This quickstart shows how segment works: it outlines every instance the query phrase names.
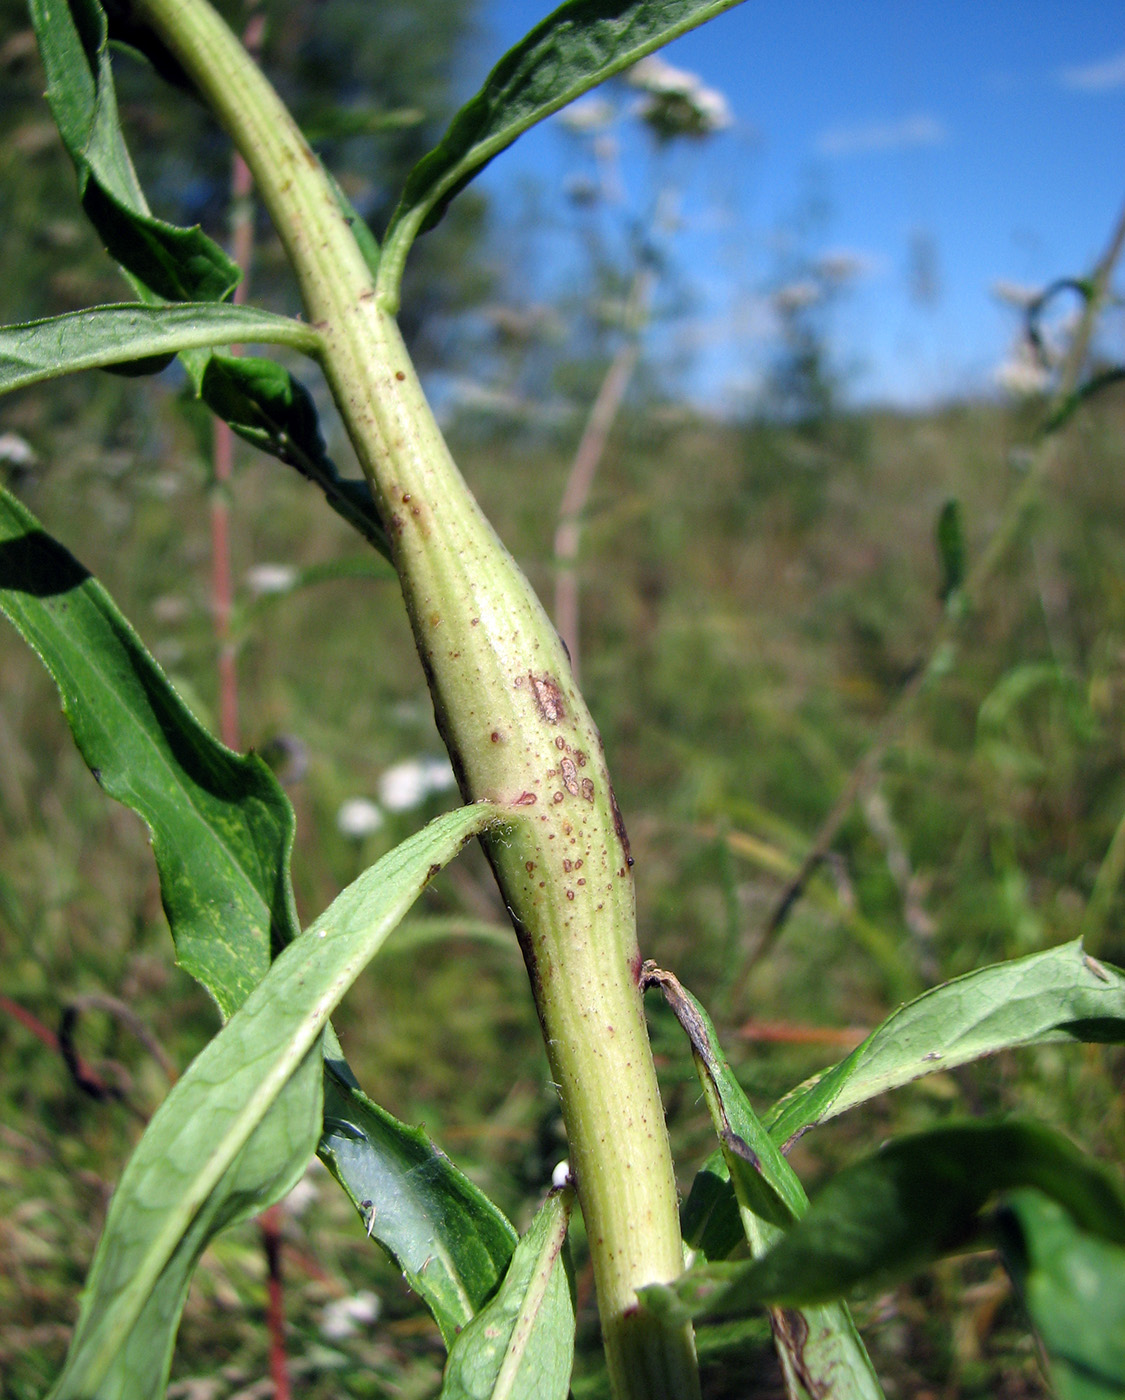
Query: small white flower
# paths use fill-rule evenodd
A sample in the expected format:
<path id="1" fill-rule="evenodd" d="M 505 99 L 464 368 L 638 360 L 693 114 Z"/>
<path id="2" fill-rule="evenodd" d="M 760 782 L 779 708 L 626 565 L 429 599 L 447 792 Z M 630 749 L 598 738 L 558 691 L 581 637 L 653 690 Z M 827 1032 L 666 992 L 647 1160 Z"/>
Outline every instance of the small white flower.
<path id="1" fill-rule="evenodd" d="M 686 70 L 676 68 L 656 53 L 642 59 L 628 70 L 626 80 L 632 87 L 657 95 L 675 94 L 681 96 L 692 96 L 702 85 L 698 76 Z"/>
<path id="2" fill-rule="evenodd" d="M 840 286 L 867 274 L 871 269 L 871 261 L 862 254 L 846 249 L 838 249 L 825 252 L 817 258 L 816 267 L 820 276 L 833 285 Z"/>
<path id="3" fill-rule="evenodd" d="M 1043 287 L 1019 283 L 1005 279 L 999 279 L 993 282 L 991 289 L 992 295 L 1000 302 L 1021 311 L 1027 311 L 1042 295 Z"/>
<path id="4" fill-rule="evenodd" d="M 368 1290 L 361 1290 L 353 1295 L 330 1302 L 321 1312 L 320 1329 L 322 1336 L 331 1341 L 341 1341 L 353 1336 L 362 1328 L 375 1322 L 381 1313 L 381 1300 L 376 1294 Z"/>
<path id="5" fill-rule="evenodd" d="M 292 1188 L 282 1203 L 286 1214 L 296 1219 L 301 1217 L 318 1198 L 318 1191 L 315 1183 L 307 1174 Z"/>
<path id="6" fill-rule="evenodd" d="M 183 621 L 189 616 L 191 609 L 188 600 L 181 595 L 165 594 L 154 599 L 151 606 L 154 618 L 159 622 L 165 625 L 174 625 Z"/>
<path id="7" fill-rule="evenodd" d="M 246 582 L 251 592 L 257 596 L 287 592 L 295 585 L 298 572 L 291 566 L 273 563 L 262 563 L 251 568 L 246 575 Z"/>
<path id="8" fill-rule="evenodd" d="M 559 115 L 559 121 L 567 130 L 577 135 L 596 134 L 606 129 L 614 120 L 615 110 L 612 104 L 603 98 L 585 98 L 569 104 Z"/>
<path id="9" fill-rule="evenodd" d="M 552 1173 L 552 1187 L 558 1189 L 567 1185 L 571 1180 L 570 1166 L 568 1160 L 562 1159 L 555 1167 Z"/>
<path id="10" fill-rule="evenodd" d="M 816 304 L 822 299 L 823 293 L 822 288 L 813 280 L 802 280 L 790 283 L 778 288 L 773 297 L 774 303 L 778 310 L 784 313 L 792 313 L 806 309 Z"/>
<path id="11" fill-rule="evenodd" d="M 30 444 L 21 436 L 13 432 L 5 432 L 0 435 L 0 462 L 6 462 L 17 468 L 26 468 L 36 464 L 36 455 Z"/>
<path id="12" fill-rule="evenodd" d="M 379 781 L 378 794 L 383 807 L 389 812 L 404 812 L 419 807 L 431 794 L 451 789 L 455 784 L 455 778 L 447 759 L 439 759 L 428 756 L 419 756 L 398 763 L 385 771 Z"/>
<path id="13" fill-rule="evenodd" d="M 1009 358 L 996 369 L 994 376 L 998 385 L 1008 392 L 1018 396 L 1031 396 L 1045 391 L 1050 381 L 1050 370 L 1023 344 L 1017 347 Z"/>
<path id="14" fill-rule="evenodd" d="M 665 140 L 680 136 L 700 138 L 731 126 L 734 119 L 725 96 L 717 90 L 706 86 L 696 74 L 675 67 L 657 55 L 652 55 L 635 64 L 627 75 L 627 81 L 645 94 L 636 110 L 640 118 L 651 126 L 655 133 Z"/>
<path id="15" fill-rule="evenodd" d="M 377 804 L 365 798 L 355 798 L 345 801 L 339 808 L 336 818 L 337 829 L 344 835 L 353 839 L 360 840 L 378 831 L 384 823 L 384 814 Z"/>
<path id="16" fill-rule="evenodd" d="M 425 782 L 430 793 L 437 793 L 453 789 L 456 785 L 456 778 L 448 758 L 440 758 L 429 756 L 421 760 Z"/>
<path id="17" fill-rule="evenodd" d="M 703 120 L 704 128 L 708 133 L 726 129 L 733 125 L 733 115 L 726 97 L 717 89 L 701 86 L 694 95 L 694 100 Z"/>

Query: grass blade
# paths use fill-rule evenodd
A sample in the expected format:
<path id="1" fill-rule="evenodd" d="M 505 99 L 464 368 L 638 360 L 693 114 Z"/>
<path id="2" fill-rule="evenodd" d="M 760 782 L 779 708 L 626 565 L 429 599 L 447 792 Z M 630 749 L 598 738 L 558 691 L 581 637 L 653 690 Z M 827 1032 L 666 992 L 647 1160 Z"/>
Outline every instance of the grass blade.
<path id="1" fill-rule="evenodd" d="M 455 1340 L 448 1361 L 440 1400 L 564 1400 L 568 1393 L 573 1357 L 575 1319 L 570 1281 L 563 1253 L 574 1191 L 568 1187 L 551 1194 L 516 1248 L 500 1291 Z"/>
<path id="2" fill-rule="evenodd" d="M 85 1291 L 78 1325 L 53 1400 L 113 1394 L 124 1400 L 151 1400 L 153 1369 L 159 1357 L 161 1385 L 188 1278 L 199 1252 L 218 1229 L 278 1198 L 299 1177 L 316 1145 L 322 1116 L 320 1040 L 332 1011 L 431 878 L 473 837 L 498 819 L 495 808 L 480 804 L 444 815 L 394 850 L 352 884 L 308 930 L 281 953 L 263 980 L 179 1080 L 153 1118 L 117 1186 Z"/>
<path id="3" fill-rule="evenodd" d="M 568 0 L 498 61 L 478 93 L 458 111 L 440 144 L 414 167 L 387 229 L 376 282 L 382 302 L 392 310 L 397 308 L 399 286 L 407 253 L 417 234 L 437 223 L 449 202 L 489 161 L 525 131 L 593 87 L 694 27 L 733 7 L 740 0 Z"/>

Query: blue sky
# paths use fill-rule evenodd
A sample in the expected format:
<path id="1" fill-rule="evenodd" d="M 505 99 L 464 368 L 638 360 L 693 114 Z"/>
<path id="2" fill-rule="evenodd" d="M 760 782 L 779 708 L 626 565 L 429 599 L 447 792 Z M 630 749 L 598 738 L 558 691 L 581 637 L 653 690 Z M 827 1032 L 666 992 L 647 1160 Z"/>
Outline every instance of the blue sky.
<path id="1" fill-rule="evenodd" d="M 722 91 L 733 110 L 734 126 L 657 168 L 627 117 L 616 124 L 627 208 L 644 209 L 658 183 L 676 189 L 681 215 L 668 243 L 691 297 L 692 312 L 676 329 L 675 346 L 693 350 L 690 391 L 715 405 L 738 407 L 759 383 L 771 328 L 768 293 L 784 275 L 786 252 L 851 254 L 859 271 L 830 313 L 833 345 L 857 398 L 919 404 L 989 389 L 1013 338 L 1017 315 L 991 292 L 997 281 L 1034 285 L 1086 270 L 1104 246 L 1125 196 L 1125 6 L 1114 0 L 803 0 L 751 0 L 666 49 L 663 56 Z M 555 120 L 530 133 L 494 163 L 483 177 L 497 207 L 516 209 L 535 191 L 544 228 L 527 250 L 545 292 L 580 255 L 562 185 L 583 166 L 583 151 Z M 548 8 L 526 0 L 485 0 L 480 73 Z M 813 195 L 823 211 L 819 223 L 796 231 Z M 1109 348 L 1125 356 L 1121 318 L 1109 331 Z"/>

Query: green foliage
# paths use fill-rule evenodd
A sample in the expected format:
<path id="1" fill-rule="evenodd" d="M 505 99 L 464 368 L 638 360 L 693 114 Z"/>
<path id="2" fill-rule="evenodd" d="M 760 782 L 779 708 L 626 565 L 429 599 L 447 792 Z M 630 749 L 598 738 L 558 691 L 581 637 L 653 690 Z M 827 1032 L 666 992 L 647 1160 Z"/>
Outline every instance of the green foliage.
<path id="1" fill-rule="evenodd" d="M 405 257 L 416 235 L 437 223 L 450 201 L 495 156 L 525 131 L 592 88 L 686 31 L 731 8 L 740 0 L 569 0 L 537 26 L 499 61 L 478 93 L 457 113 L 443 141 L 413 169 L 384 237 L 379 289 L 387 304 L 396 307 Z"/>
<path id="2" fill-rule="evenodd" d="M 806 1214 L 763 1257 L 746 1264 L 708 1264 L 685 1275 L 677 1284 L 645 1291 L 652 1306 L 720 1316 L 756 1304 L 800 1306 L 833 1300 L 861 1283 L 883 1284 L 946 1254 L 977 1247 L 995 1237 L 986 1209 L 997 1196 L 1031 1187 L 1063 1206 L 1078 1227 L 1116 1246 L 1125 1242 L 1125 1195 L 1119 1182 L 1057 1133 L 1033 1123 L 1013 1121 L 1002 1123 L 958 1123 L 895 1139 L 877 1153 L 843 1169 L 818 1193 Z"/>
<path id="3" fill-rule="evenodd" d="M 292 467 L 322 490 L 329 505 L 385 557 L 390 558 L 390 546 L 366 481 L 342 479 L 326 450 L 313 400 L 308 391 L 285 367 L 259 357 L 231 356 L 213 352 L 204 359 L 202 365 L 193 364 L 199 398 L 247 442 Z"/>
<path id="4" fill-rule="evenodd" d="M 269 967 L 271 955 L 291 941 L 298 928 L 286 871 L 293 837 L 293 810 L 262 760 L 235 755 L 219 746 L 187 710 L 104 590 L 8 492 L 0 494 L 0 606 L 42 658 L 57 683 L 77 745 L 103 790 L 136 811 L 150 828 L 165 910 L 174 934 L 178 962 L 207 987 L 226 1016 L 242 1004 Z"/>
<path id="5" fill-rule="evenodd" d="M 104 306 L 32 323 L 0 329 L 0 394 L 83 369 L 124 365 L 131 361 L 154 361 L 151 370 L 164 369 L 175 353 L 228 341 L 277 341 L 314 353 L 319 339 L 315 332 L 293 320 L 250 308 L 206 303 L 155 308 L 140 304 Z M 307 435 L 308 408 L 304 411 L 299 442 Z M 263 434 L 256 439 L 245 433 L 257 445 L 272 447 Z M 216 409 L 227 406 L 225 398 L 216 394 Z M 279 366 L 270 366 L 273 375 L 285 375 Z"/>
<path id="6" fill-rule="evenodd" d="M 895 1013 L 843 1061 L 782 1100 L 768 1117 L 771 1139 L 784 1145 L 811 1126 L 824 1122 L 865 1101 L 931 1073 L 946 1070 L 1013 1047 L 1057 1042 L 1125 1042 L 1125 974 L 1085 955 L 1079 942 L 972 972 L 935 988 Z"/>
<path id="7" fill-rule="evenodd" d="M 428 1305 L 448 1347 L 493 1294 L 510 1263 L 517 1236 L 504 1217 L 433 1145 L 423 1131 L 402 1126 L 358 1089 L 345 1063 L 330 1053 L 326 1061 L 323 1131 L 318 1152 L 363 1217 L 368 1236 L 383 1246 L 402 1269 L 406 1282 Z"/>
<path id="8" fill-rule="evenodd" d="M 965 578 L 965 550 L 964 531 L 960 503 L 954 499 L 945 502 L 939 514 L 936 530 L 936 538 L 942 572 L 939 596 L 943 603 L 948 603 L 951 598 L 961 587 Z"/>
<path id="9" fill-rule="evenodd" d="M 62 1377 L 52 1394 L 58 1399 L 105 1394 L 151 1398 L 165 1382 L 176 1327 L 193 1266 L 215 1231 L 274 1202 L 294 1185 L 314 1152 L 322 1125 L 321 1038 L 333 1009 L 434 874 L 472 837 L 496 820 L 496 810 L 480 805 L 450 813 L 402 844 L 348 888 L 306 932 L 278 956 L 250 995 L 177 1083 L 151 1121 L 118 1186 L 83 1297 L 83 1306 Z"/>
<path id="10" fill-rule="evenodd" d="M 192 715 L 100 585 L 6 491 L 0 498 L 0 604 L 55 679 L 76 743 L 100 784 L 147 822 L 179 962 L 207 987 L 228 1019 L 157 1110 L 117 1186 L 65 1366 L 51 1395 L 145 1397 L 162 1391 L 192 1271 L 219 1231 L 282 1197 L 319 1148 L 371 1239 L 387 1251 L 432 1313 L 450 1353 L 443 1396 L 565 1396 L 570 1384 L 576 1317 L 564 1251 L 572 1193 L 552 1194 L 521 1241 L 501 1212 L 428 1139 L 367 1099 L 345 1062 L 327 1017 L 415 899 L 467 840 L 497 823 L 499 810 L 481 802 L 439 818 L 371 866 L 299 938 L 289 872 L 294 813 L 263 762 L 223 750 Z M 777 1347 L 788 1392 L 874 1399 L 882 1393 L 843 1297 L 969 1247 L 997 1246 L 1038 1329 L 1063 1400 L 1121 1394 L 1125 1205 L 1118 1182 L 1050 1129 L 1026 1122 L 959 1123 L 901 1137 L 843 1170 L 809 1203 L 788 1151 L 806 1131 L 886 1091 L 1017 1046 L 1121 1042 L 1125 1025 L 1125 976 L 1069 943 L 939 985 L 894 1013 L 840 1063 L 786 1095 L 764 1119 L 757 1115 L 704 1010 L 670 975 L 654 973 L 687 1034 L 721 1150 L 703 1166 L 684 1209 L 684 1237 L 708 1259 L 677 1282 L 644 1291 L 653 1316 L 668 1319 L 773 1306 Z M 310 394 L 279 364 L 209 352 L 233 339 L 280 342 L 316 355 L 322 337 L 294 320 L 226 306 L 238 270 L 199 228 L 181 229 L 151 216 L 119 128 L 104 16 L 95 0 L 35 4 L 49 95 L 89 219 L 148 305 L 102 307 L 10 329 L 0 336 L 0 388 L 27 387 L 67 370 L 100 366 L 145 373 L 180 351 L 198 397 L 246 438 L 313 480 L 372 545 L 389 552 L 367 486 L 341 479 L 327 451 Z M 1070 835 L 1068 797 L 1098 785 L 1115 832 L 1094 884 L 1104 917 L 1119 879 L 1120 783 L 1105 774 L 1113 708 L 1098 697 L 1096 666 L 1026 659 L 1018 631 L 1011 655 L 977 671 L 951 653 L 933 673 L 964 688 L 955 705 L 930 718 L 932 749 L 888 777 L 898 806 L 919 834 L 908 853 L 886 804 L 844 839 L 855 886 L 826 900 L 840 918 L 819 947 L 799 929 L 785 955 L 806 985 L 833 960 L 841 995 L 870 1007 L 921 981 L 938 951 L 953 966 L 977 963 L 988 918 L 1014 942 L 1044 936 L 1032 907 L 1018 823 L 981 803 L 988 861 L 981 925 L 959 925 L 955 908 L 934 946 L 909 878 L 911 858 L 938 870 L 953 832 L 963 861 L 980 832 L 926 804 L 966 804 L 954 748 L 972 754 L 983 787 L 1013 778 L 1045 806 L 1064 767 L 1072 788 L 1057 797 Z M 652 530 L 647 558 L 613 550 L 615 625 L 628 633 L 618 662 L 652 688 L 642 705 L 630 678 L 607 708 L 620 736 L 635 732 L 639 773 L 656 788 L 674 782 L 668 810 L 706 844 L 705 859 L 661 854 L 654 905 L 708 956 L 736 954 L 746 890 L 735 873 L 736 856 L 791 871 L 807 825 L 847 770 L 857 716 L 793 704 L 765 673 L 741 677 L 731 660 L 744 652 L 743 596 L 706 624 L 680 596 L 670 638 L 655 603 L 669 585 Z M 361 242 L 385 304 L 397 303 L 406 250 L 484 164 L 537 120 L 733 0 L 570 1 L 507 54 L 408 180 L 381 254 L 369 236 Z M 772 597 L 784 574 L 777 551 L 797 533 L 811 574 L 829 570 L 830 544 L 815 532 L 837 454 L 867 452 L 867 431 L 824 433 L 835 391 L 815 325 L 794 305 L 779 388 L 782 424 L 767 429 L 782 461 L 815 459 L 818 487 L 732 547 L 751 552 Z M 834 598 L 856 645 L 836 644 L 842 673 L 872 704 L 911 672 L 895 655 L 905 592 L 888 572 L 875 599 Z M 699 539 L 692 520 L 666 508 L 650 465 L 615 524 L 654 523 L 665 551 Z M 955 483 L 942 482 L 939 596 L 948 603 L 963 585 L 967 547 Z M 343 142 L 362 129 L 415 131 L 412 115 L 381 112 L 329 114 L 322 128 Z M 866 529 L 881 506 L 855 473 L 852 508 Z M 184 76 L 163 48 L 135 29 L 129 36 L 173 78 Z M 738 739 L 708 772 L 699 750 L 734 725 Z M 696 567 L 713 597 L 726 587 L 710 546 Z M 1067 846 L 1058 885 L 1087 879 L 1079 853 Z M 719 489 L 729 535 L 748 530 Z M 3 881 L 0 911 L 18 910 L 19 892 Z M 861 986 L 857 943 L 879 974 Z M 715 982 L 731 997 L 739 986 L 728 965 Z M 1112 650 L 1121 619 L 1108 618 L 1101 643 Z M 746 714 L 758 720 L 758 744 L 745 743 Z M 342 744 L 338 759 L 351 775 L 358 758 Z M 783 957 L 773 992 L 786 1006 Z M 334 188 L 348 221 L 356 218 L 350 197 Z M 767 818 L 760 796 L 790 810 Z M 912 564 L 911 588 L 933 598 Z M 762 501 L 789 490 L 773 480 Z M 745 1244 L 751 1260 L 727 1262 Z"/>
<path id="11" fill-rule="evenodd" d="M 1052 1379 L 1060 1400 L 1110 1400 L 1125 1393 L 1125 1254 L 1120 1245 L 1082 1227 L 1066 1209 L 1038 1192 L 1026 1190 L 1013 1193 L 995 1224 L 1005 1260 L 1018 1285 L 1022 1299 L 1051 1360 Z"/>
<path id="12" fill-rule="evenodd" d="M 564 1251 L 573 1194 L 571 1187 L 553 1192 L 516 1248 L 501 1288 L 452 1345 L 441 1395 L 443 1400 L 564 1400 L 569 1393 L 573 1356 L 574 1316 L 571 1284 Z"/>
<path id="13" fill-rule="evenodd" d="M 73 5 L 34 0 L 32 12 L 48 82 L 47 96 L 61 136 L 76 168 L 81 205 L 112 256 L 135 275 L 154 297 L 174 301 L 223 301 L 233 290 L 241 275 L 236 265 L 199 228 L 184 230 L 151 217 L 120 129 L 108 48 L 106 15 L 96 0 L 73 0 Z"/>
<path id="14" fill-rule="evenodd" d="M 711 1022 L 699 1003 L 668 974 L 652 973 L 689 1038 L 696 1067 L 721 1144 L 722 1158 L 737 1199 L 741 1226 L 753 1254 L 759 1255 L 805 1214 L 808 1202 L 801 1183 L 766 1131 L 727 1064 Z M 774 1330 L 783 1372 L 811 1393 L 824 1392 L 841 1400 L 882 1400 L 882 1389 L 846 1305 L 832 1298 L 826 1306 L 799 1307 L 796 1314 Z M 696 1275 L 693 1270 L 677 1284 L 640 1290 L 645 1305 L 660 1311 L 674 1291 L 680 1297 Z M 711 1196 L 714 1168 L 704 1167 L 705 1191 Z"/>

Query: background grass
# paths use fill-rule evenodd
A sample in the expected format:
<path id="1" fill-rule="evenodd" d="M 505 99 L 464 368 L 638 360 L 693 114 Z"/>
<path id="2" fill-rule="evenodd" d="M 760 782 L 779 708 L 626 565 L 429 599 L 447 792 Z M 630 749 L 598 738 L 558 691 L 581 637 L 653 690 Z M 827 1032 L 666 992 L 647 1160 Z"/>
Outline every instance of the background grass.
<path id="1" fill-rule="evenodd" d="M 584 686 L 603 733 L 636 858 L 644 954 L 670 968 L 713 1009 L 740 1078 L 761 1106 L 830 1060 L 910 993 L 971 968 L 1088 934 L 1098 956 L 1125 963 L 1120 891 L 1084 926 L 1088 897 L 1125 807 L 1125 500 L 1120 483 L 1125 407 L 1119 393 L 1094 404 L 1071 424 L 1042 506 L 967 626 L 947 672 L 914 709 L 872 795 L 850 815 L 826 868 L 744 984 L 739 976 L 782 886 L 897 693 L 926 655 L 940 616 L 934 525 L 946 498 L 961 500 L 971 559 L 1000 519 L 1022 472 L 1033 413 L 976 403 L 921 416 L 876 413 L 839 417 L 817 434 L 771 424 L 720 426 L 664 404 L 631 413 L 618 426 L 596 487 L 582 553 Z M 109 993 L 127 1004 L 181 1069 L 218 1025 L 209 1001 L 173 964 L 145 834 L 131 815 L 105 801 L 73 750 L 48 678 L 8 628 L 0 637 L 0 991 L 52 1029 L 76 996 Z M 441 752 L 394 581 L 349 578 L 315 584 L 247 612 L 238 664 L 246 742 L 302 755 L 287 771 L 299 825 L 294 880 L 304 922 L 361 870 L 451 797 L 396 817 L 360 843 L 339 833 L 334 816 L 345 798 L 375 795 L 381 772 L 404 757 Z M 40 463 L 14 483 L 25 502 L 104 581 L 204 720 L 215 708 L 214 652 L 207 598 L 207 474 L 170 381 L 139 385 L 102 375 L 10 400 L 2 425 L 33 443 Z M 337 1027 L 367 1091 L 402 1118 L 419 1122 L 524 1227 L 565 1147 L 517 951 L 456 938 L 383 955 L 346 1002 Z M 115 1014 L 92 1010 L 79 1021 L 78 1048 L 125 1097 L 97 1102 L 75 1087 L 61 1059 L 9 1014 L 0 1020 L 0 1395 L 39 1396 L 58 1366 L 113 1180 L 167 1084 L 159 1064 Z M 285 1215 L 289 1350 L 300 1395 L 411 1396 L 436 1392 L 442 1357 L 438 1336 L 323 1171 L 310 1173 L 306 1202 Z M 965 1113 L 1031 1112 L 1113 1163 L 1125 1159 L 1122 1051 L 1092 1046 L 1010 1055 L 928 1080 L 803 1138 L 793 1157 L 807 1183 L 892 1134 Z M 856 1306 L 890 1396 L 1045 1396 L 1033 1350 L 994 1259 L 975 1255 Z M 197 1400 L 267 1395 L 264 1260 L 252 1227 L 232 1232 L 204 1257 L 185 1315 L 171 1394 Z M 485 507 L 545 598 L 551 591 L 550 542 L 576 427 L 550 434 L 478 423 L 453 426 L 454 447 Z M 363 557 L 363 546 L 297 478 L 247 451 L 233 486 L 236 577 L 262 561 L 311 566 Z M 650 1018 L 684 1190 L 711 1144 L 680 1031 L 654 1002 Z M 710 1395 L 781 1395 L 763 1324 L 701 1335 Z M 483 862 L 471 853 L 426 893 L 422 914 L 503 920 Z M 324 1334 L 324 1307 L 366 1288 L 379 1295 L 383 1316 L 344 1340 Z M 580 1393 L 597 1390 L 596 1327 L 579 1231 Z"/>

